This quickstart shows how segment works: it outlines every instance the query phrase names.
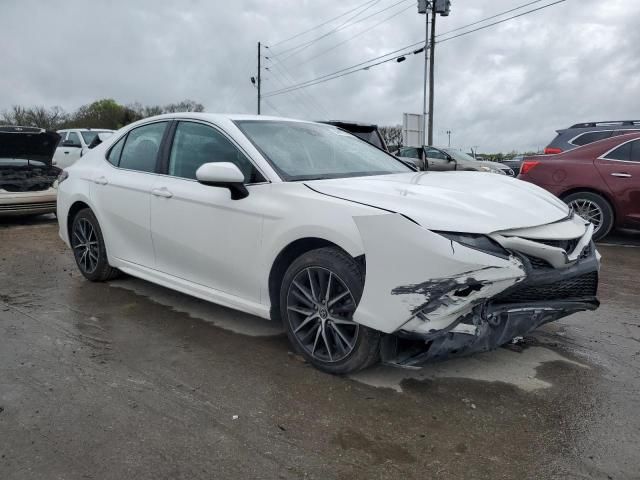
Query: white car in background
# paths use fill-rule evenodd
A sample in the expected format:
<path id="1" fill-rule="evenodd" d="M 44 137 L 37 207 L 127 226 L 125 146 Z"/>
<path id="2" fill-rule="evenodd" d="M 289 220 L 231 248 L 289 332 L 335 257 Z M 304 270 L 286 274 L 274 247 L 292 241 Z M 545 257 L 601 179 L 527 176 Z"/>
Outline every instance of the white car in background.
<path id="1" fill-rule="evenodd" d="M 36 127 L 6 126 L 0 126 L 0 218 L 7 216 L 47 214 L 55 212 L 57 195 L 56 181 L 61 170 L 52 165 L 52 158 L 59 140 L 59 134 Z"/>
<path id="2" fill-rule="evenodd" d="M 90 149 L 93 142 L 94 144 L 97 136 L 103 141 L 109 136 L 113 134 L 114 130 L 102 129 L 64 129 L 57 132 L 62 138 L 53 158 L 53 164 L 62 169 L 66 168 L 74 163 Z"/>
<path id="3" fill-rule="evenodd" d="M 367 367 L 380 359 L 402 365 L 416 365 L 428 360 L 492 349 L 545 323 L 579 311 L 596 309 L 599 257 L 591 238 L 593 226 L 571 213 L 563 202 L 536 186 L 505 176 L 471 172 L 415 172 L 391 155 L 334 126 L 265 116 L 182 113 L 148 118 L 122 129 L 60 175 L 58 203 L 59 235 L 72 250 L 81 273 L 91 281 L 105 281 L 121 271 L 209 301 L 283 323 L 293 347 L 315 366 L 330 373 L 346 373 Z"/>

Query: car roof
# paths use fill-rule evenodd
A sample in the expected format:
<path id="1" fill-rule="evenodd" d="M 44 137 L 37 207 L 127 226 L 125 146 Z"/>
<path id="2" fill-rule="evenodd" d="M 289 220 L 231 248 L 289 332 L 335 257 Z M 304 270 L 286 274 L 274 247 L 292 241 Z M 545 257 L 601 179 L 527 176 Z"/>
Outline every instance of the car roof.
<path id="1" fill-rule="evenodd" d="M 115 130 L 103 128 L 72 128 L 68 129 L 60 129 L 56 131 L 61 132 L 69 132 L 73 131 L 78 132 L 88 131 L 105 132 L 115 132 Z"/>
<path id="2" fill-rule="evenodd" d="M 159 115 L 142 119 L 141 122 L 153 119 L 189 118 L 213 121 L 228 120 L 235 121 L 244 120 L 267 121 L 287 121 L 305 123 L 318 123 L 309 121 L 285 117 L 263 115 L 241 114 L 226 114 L 216 113 L 194 112 L 178 112 Z"/>
<path id="3" fill-rule="evenodd" d="M 640 120 L 616 120 L 612 121 L 606 121 L 590 122 L 578 123 L 571 126 L 570 129 L 585 128 L 604 128 L 609 127 L 632 126 L 640 126 Z"/>

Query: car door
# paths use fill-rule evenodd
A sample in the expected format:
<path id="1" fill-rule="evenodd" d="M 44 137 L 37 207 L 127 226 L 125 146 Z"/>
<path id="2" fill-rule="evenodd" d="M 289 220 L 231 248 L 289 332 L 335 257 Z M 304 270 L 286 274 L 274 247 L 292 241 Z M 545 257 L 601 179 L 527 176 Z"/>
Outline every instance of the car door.
<path id="1" fill-rule="evenodd" d="M 425 147 L 425 153 L 429 170 L 440 171 L 454 170 L 456 166 L 456 161 L 451 161 L 449 156 L 444 152 L 432 147 Z"/>
<path id="2" fill-rule="evenodd" d="M 108 163 L 94 173 L 91 195 L 95 205 L 107 247 L 108 255 L 131 263 L 149 268 L 155 268 L 155 256 L 151 239 L 150 222 L 150 191 L 157 177 L 156 173 L 158 156 L 168 122 L 164 121 L 151 123 L 133 129 L 110 148 L 107 153 Z"/>
<path id="3" fill-rule="evenodd" d="M 219 129 L 209 124 L 193 121 L 180 121 L 176 124 L 170 151 L 165 161 L 164 176 L 159 176 L 153 188 L 151 199 L 151 225 L 158 270 L 189 281 L 255 302 L 260 300 L 260 276 L 255 274 L 258 263 L 263 216 L 261 212 L 269 202 L 268 192 L 270 188 L 264 177 L 235 143 Z M 203 164 L 211 162 L 231 162 L 237 165 L 244 174 L 249 196 L 239 200 L 231 199 L 229 188 L 210 186 L 199 183 L 195 177 L 196 170 Z"/>
<path id="4" fill-rule="evenodd" d="M 80 136 L 77 132 L 69 131 L 65 140 L 61 140 L 55 155 L 54 154 L 56 166 L 63 169 L 68 167 L 74 163 L 81 157 L 82 147 Z"/>
<path id="5" fill-rule="evenodd" d="M 610 190 L 615 204 L 616 215 L 627 226 L 636 227 L 640 226 L 640 139 L 635 139 L 623 143 L 605 154 L 596 160 L 596 166 Z"/>
<path id="6" fill-rule="evenodd" d="M 423 166 L 423 162 L 421 156 L 421 149 L 414 147 L 401 147 L 398 153 L 398 157 L 409 160 L 414 165 L 420 170 L 424 170 Z"/>

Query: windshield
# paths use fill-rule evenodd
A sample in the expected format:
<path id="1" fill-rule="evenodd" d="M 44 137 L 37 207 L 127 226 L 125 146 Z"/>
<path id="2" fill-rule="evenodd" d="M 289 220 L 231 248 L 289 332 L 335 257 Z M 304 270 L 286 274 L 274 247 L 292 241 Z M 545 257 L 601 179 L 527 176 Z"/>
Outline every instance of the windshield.
<path id="1" fill-rule="evenodd" d="M 333 126 L 299 122 L 246 120 L 235 123 L 278 172 L 285 181 L 337 178 L 411 172 L 412 170 L 394 157 L 358 138 Z"/>
<path id="2" fill-rule="evenodd" d="M 465 161 L 469 161 L 473 162 L 478 161 L 472 157 L 472 156 L 459 150 L 454 149 L 450 149 L 446 148 L 448 149 L 441 149 L 451 156 L 454 160 Z"/>

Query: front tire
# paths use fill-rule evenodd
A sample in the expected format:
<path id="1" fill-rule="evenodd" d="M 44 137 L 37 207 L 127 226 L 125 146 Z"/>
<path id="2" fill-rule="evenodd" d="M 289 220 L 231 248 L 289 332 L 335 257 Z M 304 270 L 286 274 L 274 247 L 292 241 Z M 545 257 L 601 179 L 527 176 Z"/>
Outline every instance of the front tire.
<path id="1" fill-rule="evenodd" d="M 594 225 L 593 239 L 597 241 L 605 237 L 611 231 L 614 221 L 614 213 L 610 203 L 605 198 L 598 194 L 584 191 L 586 192 L 577 192 L 566 196 L 563 200 L 575 213 Z"/>
<path id="2" fill-rule="evenodd" d="M 99 224 L 96 217 L 90 209 L 86 208 L 78 212 L 73 219 L 70 234 L 70 241 L 76 262 L 77 266 L 84 277 L 91 281 L 98 282 L 109 280 L 118 276 L 119 271 L 109 265 L 107 255 L 105 244 Z"/>
<path id="3" fill-rule="evenodd" d="M 310 251 L 300 256 L 289 266 L 282 281 L 280 295 L 280 311 L 289 340 L 297 351 L 303 355 L 308 362 L 324 372 L 335 374 L 346 374 L 366 368 L 379 360 L 380 333 L 367 327 L 355 323 L 352 318 L 361 297 L 364 285 L 364 275 L 357 263 L 352 257 L 336 247 L 327 247 Z"/>

